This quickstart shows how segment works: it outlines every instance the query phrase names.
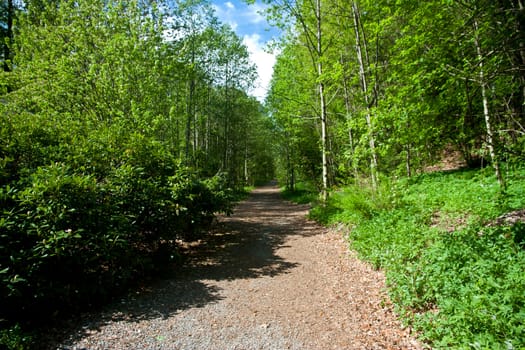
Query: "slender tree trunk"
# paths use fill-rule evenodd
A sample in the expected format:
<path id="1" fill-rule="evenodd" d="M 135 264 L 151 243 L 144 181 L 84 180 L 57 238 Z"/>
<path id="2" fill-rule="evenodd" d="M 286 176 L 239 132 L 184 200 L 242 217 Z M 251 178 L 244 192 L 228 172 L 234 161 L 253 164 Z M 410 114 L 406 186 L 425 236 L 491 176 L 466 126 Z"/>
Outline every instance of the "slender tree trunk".
<path id="1" fill-rule="evenodd" d="M 346 72 L 345 65 L 342 54 L 341 55 L 341 64 L 343 68 L 343 75 L 342 79 L 344 94 L 344 98 L 346 115 L 346 119 L 349 124 L 348 127 L 348 136 L 351 154 L 352 154 L 352 161 L 354 173 L 354 177 L 357 182 L 358 176 L 358 171 L 357 166 L 353 159 L 354 155 L 354 145 L 352 129 L 351 124 L 350 126 L 351 116 L 350 96 L 349 92 Z"/>
<path id="2" fill-rule="evenodd" d="M 519 119 L 525 115 L 525 71 L 523 68 L 525 65 L 525 11 L 524 2 L 521 0 L 517 0 L 517 4 L 513 4 L 513 9 L 517 12 L 515 29 L 517 33 L 517 39 L 519 48 L 513 60 L 513 65 L 519 73 L 517 78 L 520 84 L 521 96 L 514 98 L 513 109 L 512 113 L 518 121 Z"/>
<path id="3" fill-rule="evenodd" d="M 176 154 L 178 159 L 182 158 L 181 157 L 181 150 L 180 129 L 180 124 L 179 115 L 183 115 L 183 111 L 180 110 L 184 108 L 183 107 L 179 102 L 181 98 L 179 91 L 179 89 L 178 88 L 176 93 L 175 118 L 175 136 Z"/>
<path id="4" fill-rule="evenodd" d="M 188 97 L 187 104 L 187 114 L 185 135 L 186 139 L 185 150 L 185 156 L 186 162 L 189 162 L 190 157 L 191 135 L 192 137 L 191 124 L 195 117 L 194 98 L 195 87 L 196 83 L 195 74 L 195 55 L 194 40 L 192 37 L 191 42 L 192 47 L 191 60 L 191 66 Z M 193 149 L 195 146 L 193 144 Z"/>
<path id="5" fill-rule="evenodd" d="M 223 170 L 229 172 L 229 161 L 228 157 L 229 151 L 228 152 L 229 144 L 229 113 L 231 112 L 229 96 L 229 67 L 227 63 L 226 68 L 226 78 L 225 87 L 224 116 L 223 114 L 224 122 L 224 128 L 223 161 Z"/>
<path id="6" fill-rule="evenodd" d="M 506 185 L 500 168 L 499 158 L 494 145 L 494 138 L 492 122 L 488 104 L 487 91 L 487 84 L 485 80 L 485 76 L 481 46 L 479 41 L 478 26 L 477 20 L 474 21 L 475 33 L 475 40 L 474 40 L 477 52 L 479 71 L 479 76 L 481 88 L 483 108 L 487 137 L 487 142 L 490 155 L 497 179 L 501 188 L 505 189 Z"/>
<path id="7" fill-rule="evenodd" d="M 11 70 L 10 62 L 12 57 L 11 56 L 12 54 L 10 48 L 12 44 L 13 40 L 13 27 L 14 7 L 13 0 L 8 0 L 7 13 L 7 38 L 5 38 L 4 46 L 4 50 L 3 54 L 4 58 L 3 68 L 4 72 L 10 72 Z M 11 88 L 8 84 L 7 88 L 7 92 L 11 92 Z"/>
<path id="8" fill-rule="evenodd" d="M 189 90 L 187 104 L 187 111 L 185 133 L 185 158 L 188 163 L 190 157 L 191 135 L 191 126 L 193 118 L 192 113 L 193 108 L 192 107 L 193 101 L 194 81 L 192 78 L 189 84 Z"/>
<path id="9" fill-rule="evenodd" d="M 377 169 L 378 165 L 377 156 L 375 148 L 375 140 L 373 132 L 373 128 L 371 118 L 371 108 L 368 93 L 368 88 L 364 65 L 363 54 L 361 47 L 362 44 L 360 36 L 360 16 L 355 1 L 352 5 L 355 33 L 356 41 L 356 52 L 359 65 L 359 74 L 365 101 L 366 109 L 366 121 L 369 133 L 369 144 L 371 155 L 370 165 L 371 169 L 371 178 L 373 187 L 377 188 Z"/>
<path id="10" fill-rule="evenodd" d="M 288 189 L 293 191 L 292 184 L 291 170 L 290 153 L 290 149 L 288 141 L 287 143 L 286 152 L 287 160 L 287 164 L 286 168 L 287 172 L 286 176 L 287 184 L 286 183 L 287 189 Z"/>
<path id="11" fill-rule="evenodd" d="M 328 176 L 328 162 L 327 155 L 328 151 L 327 118 L 326 100 L 324 88 L 325 88 L 323 81 L 322 82 L 323 70 L 322 58 L 323 52 L 322 31 L 321 0 L 316 0 L 316 15 L 317 33 L 316 37 L 317 41 L 317 45 L 316 49 L 317 53 L 317 72 L 319 81 L 318 85 L 320 102 L 321 138 L 322 168 L 322 198 L 325 203 L 328 198 L 328 189 L 329 185 Z"/>
<path id="12" fill-rule="evenodd" d="M 412 174 L 411 167 L 411 149 L 410 144 L 408 144 L 405 146 L 406 150 L 406 165 L 407 177 L 409 177 L 410 178 Z"/>
<path id="13" fill-rule="evenodd" d="M 248 144 L 247 140 L 248 136 L 246 135 L 246 131 L 245 129 L 244 142 L 244 167 L 243 171 L 244 175 L 244 181 L 245 185 L 248 185 L 249 181 L 248 161 Z"/>
<path id="14" fill-rule="evenodd" d="M 206 162 L 208 163 L 209 159 L 210 147 L 211 127 L 210 118 L 211 93 L 210 92 L 211 88 L 211 84 L 208 84 L 207 93 L 207 103 L 206 124 L 205 141 L 204 145 L 205 149 Z"/>
<path id="15" fill-rule="evenodd" d="M 193 116 L 194 114 L 193 123 L 194 127 L 193 128 L 193 145 L 192 151 L 194 155 L 195 155 L 200 146 L 199 143 L 200 142 L 199 137 L 199 131 L 200 127 L 199 118 L 198 114 L 195 111 L 196 107 L 194 103 Z"/>

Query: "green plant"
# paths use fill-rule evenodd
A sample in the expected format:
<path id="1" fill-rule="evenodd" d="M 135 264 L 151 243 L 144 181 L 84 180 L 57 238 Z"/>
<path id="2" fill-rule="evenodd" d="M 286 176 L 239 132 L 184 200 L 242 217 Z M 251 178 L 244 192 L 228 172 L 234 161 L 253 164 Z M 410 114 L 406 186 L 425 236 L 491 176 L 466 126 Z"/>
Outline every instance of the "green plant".
<path id="1" fill-rule="evenodd" d="M 325 223 L 344 222 L 350 227 L 349 244 L 358 251 L 360 257 L 385 270 L 390 295 L 403 319 L 421 332 L 421 338 L 436 348 L 518 349 L 525 346 L 522 338 L 525 322 L 525 252 L 523 248 L 523 223 L 486 227 L 500 214 L 525 207 L 523 173 L 523 169 L 519 168 L 510 173 L 508 191 L 502 195 L 494 176 L 485 170 L 473 170 L 426 174 L 410 179 L 401 179 L 385 187 L 390 190 L 374 192 L 369 188 L 349 187 L 335 193 L 325 207 L 313 208 L 311 215 Z"/>
<path id="2" fill-rule="evenodd" d="M 34 348 L 35 344 L 34 339 L 32 335 L 28 333 L 23 331 L 19 324 L 2 329 L 0 327 L 0 348 L 8 350 L 28 350 Z"/>
<path id="3" fill-rule="evenodd" d="M 298 182 L 293 190 L 285 188 L 281 189 L 281 196 L 285 199 L 293 202 L 299 204 L 307 204 L 312 203 L 318 200 L 318 195 L 317 191 L 311 184 L 304 182 Z"/>
<path id="4" fill-rule="evenodd" d="M 44 150 L 64 161 L 39 166 L 33 169 L 34 162 L 18 162 L 21 166 L 17 175 L 18 180 L 0 188 L 0 229 L 0 316 L 5 319 L 28 320 L 44 319 L 57 312 L 101 303 L 121 292 L 138 278 L 147 276 L 178 260 L 176 239 L 195 239 L 205 235 L 215 213 L 221 212 L 230 213 L 234 197 L 226 185 L 226 177 L 219 175 L 206 179 L 199 178 L 193 171 L 177 162 L 164 144 L 142 135 L 132 134 L 125 137 L 95 138 L 97 142 L 85 142 L 81 140 L 64 154 L 56 153 L 57 148 Z"/>

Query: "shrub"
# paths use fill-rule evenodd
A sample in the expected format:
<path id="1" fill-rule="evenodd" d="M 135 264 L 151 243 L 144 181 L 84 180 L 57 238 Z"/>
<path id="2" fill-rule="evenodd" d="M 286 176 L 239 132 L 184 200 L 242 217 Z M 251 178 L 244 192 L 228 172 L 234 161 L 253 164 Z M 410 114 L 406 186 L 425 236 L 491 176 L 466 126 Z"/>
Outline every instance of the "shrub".
<path id="1" fill-rule="evenodd" d="M 178 257 L 176 239 L 195 239 L 203 236 L 215 213 L 231 211 L 232 196 L 221 176 L 201 180 L 190 169 L 180 165 L 163 144 L 141 135 L 131 135 L 127 139 L 121 138 L 121 152 L 117 151 L 114 139 L 104 140 L 98 136 L 96 146 L 80 141 L 65 154 L 53 153 L 62 161 L 30 168 L 36 163 L 30 162 L 19 168 L 16 179 L 0 187 L 0 206 L 2 213 L 0 220 L 0 319 L 26 321 L 44 320 L 57 311 L 73 310 L 78 306 L 87 307 L 107 300 L 141 278 L 159 270 Z M 96 155 L 94 150 L 105 150 L 108 158 Z"/>
<path id="2" fill-rule="evenodd" d="M 14 325 L 14 326 L 3 329 L 0 328 L 0 348 L 8 350 L 19 350 L 32 349 L 36 346 L 33 336 L 23 331 L 19 324 Z"/>
<path id="3" fill-rule="evenodd" d="M 419 277 L 413 279 L 413 289 L 419 292 L 410 300 L 398 300 L 411 306 L 423 302 L 427 305 L 434 305 L 438 312 L 421 313 L 416 319 L 416 326 L 425 332 L 425 339 L 431 339 L 436 347 L 456 347 L 468 345 L 474 348 L 523 348 L 525 344 L 523 339 L 525 304 L 525 279 L 524 275 L 525 259 L 525 251 L 517 246 L 511 238 L 514 234 L 513 227 L 500 227 L 480 230 L 472 228 L 444 235 L 425 251 L 421 259 L 414 267 Z"/>
<path id="4" fill-rule="evenodd" d="M 28 316 L 39 317 L 53 311 L 57 307 L 74 305 L 80 298 L 91 302 L 105 292 L 104 284 L 117 278 L 117 272 L 112 269 L 116 261 L 126 251 L 127 242 L 121 238 L 120 227 L 115 225 L 119 214 L 112 211 L 111 203 L 107 201 L 94 178 L 88 175 L 76 174 L 66 165 L 58 163 L 45 167 L 40 167 L 31 177 L 30 185 L 18 191 L 5 192 L 3 198 L 5 206 L 12 209 L 2 217 L 4 233 L 1 237 L 1 265 L 3 269 L 3 299 L 2 312 L 6 313 L 7 318 Z"/>

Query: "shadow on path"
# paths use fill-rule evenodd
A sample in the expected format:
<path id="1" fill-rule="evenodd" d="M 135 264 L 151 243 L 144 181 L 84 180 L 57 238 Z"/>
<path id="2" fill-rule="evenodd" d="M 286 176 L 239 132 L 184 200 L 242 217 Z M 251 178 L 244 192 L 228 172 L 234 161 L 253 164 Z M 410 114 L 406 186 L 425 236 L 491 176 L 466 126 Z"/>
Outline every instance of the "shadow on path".
<path id="1" fill-rule="evenodd" d="M 298 262 L 286 261 L 275 252 L 285 246 L 287 240 L 292 236 L 310 236 L 318 234 L 318 226 L 306 220 L 307 206 L 300 206 L 289 203 L 281 199 L 278 190 L 275 186 L 266 186 L 254 190 L 248 199 L 238 205 L 231 217 L 220 217 L 216 226 L 206 240 L 192 248 L 184 265 L 173 273 L 173 277 L 154 283 L 150 286 L 111 305 L 101 312 L 85 314 L 77 321 L 73 321 L 58 334 L 49 334 L 48 338 L 53 338 L 53 344 L 48 348 L 59 349 L 69 349 L 60 344 L 73 343 L 94 332 L 110 322 L 125 322 L 130 324 L 144 320 L 160 318 L 166 319 L 186 309 L 202 307 L 222 300 L 221 289 L 211 282 L 216 281 L 246 279 L 253 279 L 266 276 L 275 276 L 287 273 L 298 266 Z"/>

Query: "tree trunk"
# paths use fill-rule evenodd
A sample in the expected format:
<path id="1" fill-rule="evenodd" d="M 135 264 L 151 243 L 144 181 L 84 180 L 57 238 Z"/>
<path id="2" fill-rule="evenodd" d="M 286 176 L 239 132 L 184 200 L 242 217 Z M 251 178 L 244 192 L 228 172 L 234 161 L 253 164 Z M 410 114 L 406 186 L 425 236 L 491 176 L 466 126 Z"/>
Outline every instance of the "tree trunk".
<path id="1" fill-rule="evenodd" d="M 360 36 L 360 16 L 355 1 L 352 5 L 355 33 L 356 41 L 356 52 L 359 65 L 359 74 L 366 107 L 366 121 L 369 133 L 369 144 L 371 155 L 370 165 L 371 169 L 371 178 L 373 187 L 377 188 L 377 169 L 378 165 L 377 156 L 375 148 L 375 140 L 373 132 L 373 128 L 371 118 L 371 113 L 368 92 L 368 86 L 366 77 L 362 51 L 361 46 L 362 44 Z"/>
<path id="2" fill-rule="evenodd" d="M 500 167 L 499 158 L 494 145 L 494 138 L 492 120 L 489 110 L 487 94 L 487 84 L 485 80 L 483 60 L 481 46 L 479 41 L 478 26 L 477 20 L 474 21 L 475 32 L 475 36 L 474 40 L 476 48 L 479 68 L 479 76 L 482 96 L 483 110 L 484 116 L 487 135 L 487 143 L 492 162 L 500 187 L 504 190 L 506 186 Z"/>
<path id="3" fill-rule="evenodd" d="M 194 38 L 191 38 L 191 65 L 189 87 L 187 105 L 187 114 L 185 136 L 186 137 L 185 142 L 185 159 L 188 164 L 190 159 L 190 155 L 191 135 L 192 135 L 191 128 L 191 124 L 195 117 L 194 98 L 195 87 L 196 83 L 195 74 L 195 55 Z M 195 147 L 195 145 L 192 146 Z"/>
<path id="4" fill-rule="evenodd" d="M 405 158 L 406 163 L 406 167 L 407 177 L 409 177 L 409 179 L 412 175 L 411 162 L 411 149 L 410 144 L 408 144 L 404 147 L 406 148 L 406 160 Z"/>
<path id="5" fill-rule="evenodd" d="M 352 128 L 350 124 L 351 118 L 350 96 L 349 93 L 347 78 L 345 67 L 345 63 L 341 53 L 341 65 L 343 68 L 342 80 L 344 93 L 344 98 L 346 115 L 346 119 L 349 124 L 348 127 L 348 136 L 351 154 L 352 154 L 352 160 L 355 182 L 358 178 L 358 171 L 357 166 L 353 158 L 354 156 L 354 146 Z"/>
<path id="6" fill-rule="evenodd" d="M 295 191 L 295 175 L 293 159 L 293 150 L 292 146 L 289 141 L 290 140 L 290 136 L 288 132 L 286 132 L 285 135 L 287 141 L 286 142 L 286 157 L 287 161 L 286 172 L 287 170 L 286 179 L 287 183 L 286 184 L 287 189 L 291 191 Z"/>
<path id="7" fill-rule="evenodd" d="M 226 68 L 226 78 L 224 92 L 225 95 L 224 99 L 224 116 L 223 114 L 224 122 L 224 131 L 223 154 L 223 171 L 230 172 L 229 165 L 229 149 L 228 151 L 229 145 L 229 114 L 231 113 L 229 91 L 229 66 L 227 63 Z"/>
<path id="8" fill-rule="evenodd" d="M 322 30 L 321 26 L 322 22 L 321 11 L 321 0 L 317 0 L 316 4 L 317 40 L 317 45 L 316 49 L 318 58 L 317 63 L 317 72 L 319 81 L 318 85 L 320 102 L 321 137 L 322 167 L 322 198 L 324 203 L 328 198 L 328 189 L 329 185 L 328 178 L 328 162 L 327 155 L 328 151 L 327 149 L 328 145 L 327 138 L 327 114 L 325 93 L 324 88 L 324 84 L 322 80 L 323 70 L 322 57 L 323 53 L 322 40 Z"/>
<path id="9" fill-rule="evenodd" d="M 244 179 L 245 185 L 247 185 L 249 184 L 249 180 L 248 161 L 248 150 L 247 139 L 247 135 L 245 135 L 244 139 L 245 143 L 244 148 Z"/>

